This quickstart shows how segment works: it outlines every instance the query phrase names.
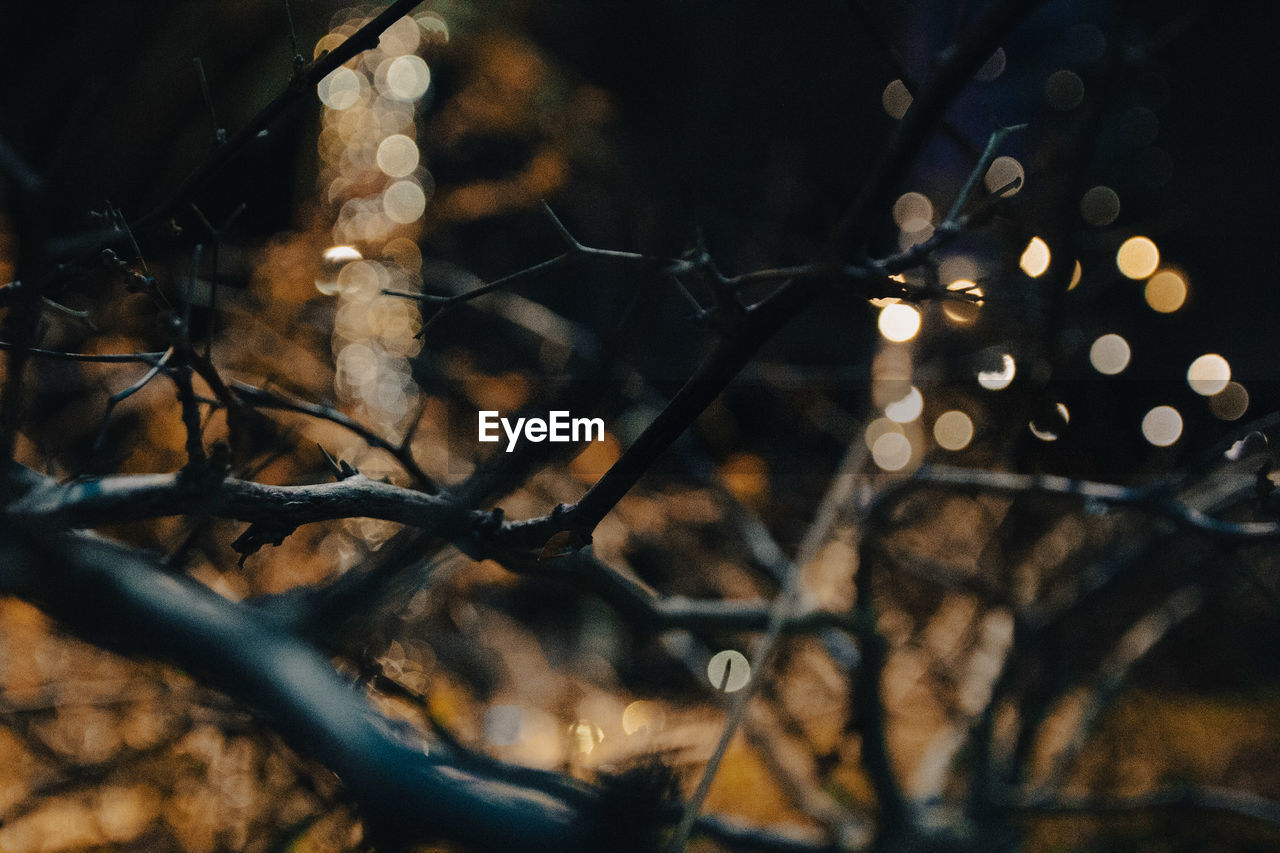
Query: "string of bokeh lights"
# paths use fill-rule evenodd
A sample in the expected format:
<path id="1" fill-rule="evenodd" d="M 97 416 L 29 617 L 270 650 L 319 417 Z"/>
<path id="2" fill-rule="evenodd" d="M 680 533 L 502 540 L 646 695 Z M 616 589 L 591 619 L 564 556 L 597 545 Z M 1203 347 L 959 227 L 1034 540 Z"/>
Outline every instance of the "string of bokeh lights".
<path id="1" fill-rule="evenodd" d="M 928 433 L 919 422 L 927 410 L 921 389 L 901 377 L 914 375 L 913 344 L 936 318 L 916 305 L 897 299 L 874 300 L 882 343 L 872 367 L 873 403 L 884 413 L 866 427 L 865 440 L 879 469 L 903 473 L 921 462 L 930 444 L 953 453 L 970 446 L 975 434 L 974 415 L 957 407 L 938 412 Z M 1176 313 L 1186 305 L 1191 287 L 1186 272 L 1164 261 L 1155 240 L 1143 234 L 1130 234 L 1121 241 L 1114 254 L 1114 266 L 1124 280 L 1142 283 L 1145 305 L 1162 316 Z M 1220 420 L 1235 421 L 1244 415 L 1250 404 L 1247 388 L 1233 379 L 1230 363 L 1220 354 L 1211 352 L 1198 356 L 1187 366 L 1186 379 L 1193 392 L 1207 399 L 1209 411 Z M 940 259 L 938 278 L 950 291 L 962 291 L 978 297 L 977 301 L 946 301 L 938 313 L 949 327 L 962 328 L 976 323 L 983 298 L 984 259 L 961 254 Z M 938 220 L 932 200 L 924 192 L 912 191 L 901 194 L 892 209 L 901 250 L 924 242 L 932 236 Z M 1155 185 L 1167 180 L 1170 169 L 1167 154 L 1151 145 L 1158 133 L 1158 120 L 1150 108 L 1135 105 L 1122 119 L 1138 145 L 1147 145 Z M 1116 331 L 1100 334 L 1088 349 L 1089 364 L 1097 374 L 1114 378 L 1129 368 L 1132 352 L 1129 341 Z M 1184 419 L 1176 407 L 1163 402 L 1150 408 L 1136 426 L 1149 445 L 1169 447 L 1181 439 Z M 1084 79 L 1072 69 L 1058 69 L 1046 77 L 1043 98 L 1050 109 L 1065 114 L 1081 106 L 1086 96 Z M 1120 217 L 1121 197 L 1112 187 L 1101 185 L 1086 190 L 1079 200 L 1079 216 L 1090 227 L 1109 227 Z M 999 352 L 972 375 L 975 382 L 983 390 L 998 393 L 1011 385 L 1019 367 L 1012 352 Z M 1001 189 L 1013 196 L 1025 185 L 1026 171 L 1016 157 L 1004 156 L 994 159 L 983 180 L 990 193 Z M 1073 58 L 1084 63 L 1099 61 L 1105 49 L 1105 37 L 1088 24 L 1074 28 L 1067 38 Z M 1044 238 L 1033 235 L 1019 257 L 1019 270 L 1031 280 L 1045 276 L 1053 262 L 1053 251 Z M 913 100 L 905 81 L 892 80 L 882 92 L 882 107 L 892 119 L 902 119 Z M 1053 402 L 1057 422 L 1051 427 L 1029 422 L 1028 429 L 1039 441 L 1054 442 L 1071 419 L 1064 402 Z M 1003 74 L 1007 59 L 1000 49 L 975 78 L 988 83 Z M 1067 291 L 1075 290 L 1086 273 L 1076 260 Z"/>
<path id="2" fill-rule="evenodd" d="M 317 144 L 320 162 L 319 191 L 336 214 L 316 285 L 320 293 L 337 299 L 331 343 L 335 366 L 335 393 L 339 404 L 394 442 L 402 440 L 419 410 L 422 396 L 412 376 L 411 360 L 421 349 L 419 313 L 412 303 L 382 294 L 384 289 L 417 289 L 422 262 L 419 246 L 423 218 L 436 186 L 418 145 L 418 115 L 431 88 L 431 69 L 421 54 L 449 41 L 449 26 L 440 12 L 429 10 L 399 19 L 382 34 L 376 47 L 357 56 L 319 81 L 316 92 L 322 105 L 321 128 Z M 342 43 L 377 13 L 374 7 L 355 6 L 336 12 L 314 51 L 316 57 Z M 340 457 L 368 475 L 394 477 L 401 474 L 383 452 L 355 443 L 339 450 Z M 390 525 L 358 518 L 345 524 L 347 534 L 375 548 L 392 532 Z M 337 535 L 331 544 L 350 559 L 354 558 L 350 542 Z"/>

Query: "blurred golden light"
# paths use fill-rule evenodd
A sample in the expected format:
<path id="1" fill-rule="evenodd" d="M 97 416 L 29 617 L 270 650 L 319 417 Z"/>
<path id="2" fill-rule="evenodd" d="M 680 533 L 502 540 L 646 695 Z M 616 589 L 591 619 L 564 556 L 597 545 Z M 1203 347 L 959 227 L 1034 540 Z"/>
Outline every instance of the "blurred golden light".
<path id="1" fill-rule="evenodd" d="M 1144 416 L 1141 427 L 1143 435 L 1150 444 L 1160 447 L 1165 447 L 1171 445 L 1177 441 L 1181 435 L 1183 426 L 1182 418 L 1175 408 L 1163 404 L 1152 409 Z"/>
<path id="2" fill-rule="evenodd" d="M 1082 276 L 1082 267 L 1080 262 L 1076 261 L 1074 265 L 1073 272 L 1067 290 L 1070 291 L 1075 289 L 1080 283 Z"/>
<path id="3" fill-rule="evenodd" d="M 322 103 L 327 107 L 340 111 L 349 109 L 360 101 L 364 78 L 348 67 L 339 67 L 322 79 L 317 85 L 317 93 Z"/>
<path id="4" fill-rule="evenodd" d="M 368 301 L 378 296 L 382 288 L 390 282 L 383 266 L 375 262 L 361 260 L 346 264 L 338 275 L 339 291 L 352 300 Z"/>
<path id="5" fill-rule="evenodd" d="M 914 386 L 910 386 L 909 391 L 900 399 L 885 406 L 885 416 L 896 423 L 908 423 L 914 421 L 921 415 L 923 408 L 923 398 L 921 392 Z"/>
<path id="6" fill-rule="evenodd" d="M 1029 431 L 1038 439 L 1045 442 L 1053 442 L 1058 440 L 1058 435 L 1050 430 L 1042 429 L 1037 426 L 1036 422 L 1033 421 L 1028 424 Z"/>
<path id="7" fill-rule="evenodd" d="M 1051 255 L 1048 245 L 1038 236 L 1031 239 L 1021 256 L 1019 264 L 1024 273 L 1030 277 L 1035 278 L 1043 275 L 1050 265 Z"/>
<path id="8" fill-rule="evenodd" d="M 752 453 L 742 452 L 731 455 L 722 466 L 720 473 L 726 487 L 735 498 L 749 504 L 765 497 L 768 492 L 770 480 L 768 466 L 761 457 Z"/>
<path id="9" fill-rule="evenodd" d="M 362 389 L 372 385 L 376 380 L 378 365 L 378 357 L 370 347 L 362 343 L 352 343 L 345 346 L 339 351 L 336 363 L 338 378 L 352 389 Z"/>
<path id="10" fill-rule="evenodd" d="M 1085 192 L 1080 203 L 1081 214 L 1084 220 L 1091 225 L 1098 226 L 1110 225 L 1120 214 L 1120 200 L 1118 194 L 1108 186 L 1095 186 Z"/>
<path id="11" fill-rule="evenodd" d="M 933 432 L 935 440 L 940 447 L 952 451 L 958 451 L 969 445 L 974 433 L 974 428 L 971 419 L 963 412 L 956 410 L 950 410 L 939 416 L 935 422 Z"/>
<path id="12" fill-rule="evenodd" d="M 1004 191 L 1004 197 L 1011 196 L 1019 192 L 1025 182 L 1025 169 L 1017 159 L 1009 156 L 1001 156 L 994 159 L 984 178 L 985 186 L 989 192 L 995 193 L 1016 180 L 1020 181 L 1018 185 Z"/>
<path id="13" fill-rule="evenodd" d="M 975 301 L 947 300 L 942 302 L 942 310 L 945 318 L 958 326 L 969 325 L 976 321 L 984 294 L 982 289 L 969 279 L 957 279 L 947 286 L 948 291 L 965 293 L 979 298 Z"/>
<path id="14" fill-rule="evenodd" d="M 906 232 L 914 232 L 922 230 L 930 226 L 933 215 L 933 205 L 928 197 L 918 192 L 907 192 L 900 196 L 896 201 L 893 207 L 893 219 L 900 229 Z"/>
<path id="15" fill-rule="evenodd" d="M 905 115 L 913 100 L 912 96 L 903 81 L 899 79 L 895 79 L 886 86 L 882 93 L 882 105 L 886 113 L 893 119 L 900 119 Z"/>
<path id="16" fill-rule="evenodd" d="M 1112 333 L 1101 336 L 1095 340 L 1090 349 L 1090 362 L 1097 371 L 1106 375 L 1115 375 L 1121 372 L 1128 366 L 1131 356 L 1130 347 L 1126 339 L 1117 334 Z"/>
<path id="17" fill-rule="evenodd" d="M 1116 259 L 1117 266 L 1122 274 L 1131 279 L 1144 279 L 1153 274 L 1159 263 L 1159 251 L 1154 242 L 1145 236 L 1136 236 L 1130 238 L 1123 243 L 1117 252 Z"/>
<path id="18" fill-rule="evenodd" d="M 876 443 L 883 435 L 892 433 L 905 436 L 905 432 L 901 424 L 886 417 L 881 417 L 875 419 L 868 424 L 864 432 L 864 440 L 868 449 L 873 449 Z"/>
<path id="19" fill-rule="evenodd" d="M 1015 361 L 1011 355 L 1006 353 L 1001 356 L 1002 365 L 999 370 L 987 371 L 979 371 L 977 378 L 980 386 L 988 390 L 1001 390 L 1009 386 L 1015 377 L 1016 365 Z"/>
<path id="20" fill-rule="evenodd" d="M 420 273 L 422 262 L 421 251 L 415 241 L 403 237 L 397 237 L 386 243 L 382 250 L 383 257 L 390 259 L 403 270 L 411 276 L 415 276 Z"/>
<path id="21" fill-rule="evenodd" d="M 339 278 L 344 267 L 351 262 L 362 260 L 362 256 L 358 250 L 348 245 L 336 245 L 325 250 L 322 254 L 322 263 L 320 273 L 316 280 L 315 284 L 318 291 L 327 296 L 337 295 L 341 289 Z"/>
<path id="22" fill-rule="evenodd" d="M 1219 393 L 1226 388 L 1231 377 L 1230 364 L 1220 355 L 1211 353 L 1200 356 L 1192 362 L 1187 371 L 1187 381 L 1194 392 L 1202 396 L 1211 396 Z"/>
<path id="23" fill-rule="evenodd" d="M 443 16 L 434 11 L 427 11 L 417 16 L 416 21 L 422 32 L 421 37 L 423 43 L 428 46 L 448 43 L 450 38 L 449 28 Z"/>
<path id="24" fill-rule="evenodd" d="M 919 331 L 921 324 L 921 316 L 918 310 L 912 306 L 902 303 L 895 303 L 884 306 L 880 313 L 878 321 L 878 328 L 883 337 L 892 342 L 905 342 L 914 338 Z"/>
<path id="25" fill-rule="evenodd" d="M 376 161 L 380 170 L 391 177 L 401 178 L 411 174 L 419 163 L 419 151 L 415 142 L 407 136 L 400 134 L 395 134 L 384 138 L 377 148 Z"/>
<path id="26" fill-rule="evenodd" d="M 877 466 L 883 470 L 892 472 L 901 470 L 909 463 L 912 453 L 912 447 L 910 441 L 903 433 L 885 433 L 876 440 L 871 449 L 873 460 Z"/>
<path id="27" fill-rule="evenodd" d="M 627 705 L 622 714 L 622 726 L 625 733 L 632 736 L 644 728 L 651 734 L 662 728 L 665 716 L 660 706 L 650 701 L 638 700 Z"/>
<path id="28" fill-rule="evenodd" d="M 750 681 L 750 663 L 743 654 L 735 650 L 722 650 L 711 657 L 707 666 L 707 677 L 714 688 L 727 693 L 742 689 Z"/>
<path id="29" fill-rule="evenodd" d="M 365 260 L 365 256 L 360 254 L 360 250 L 354 246 L 331 246 L 324 251 L 323 258 L 325 264 L 333 264 L 337 265 L 339 269 L 353 261 L 361 260 Z"/>
<path id="30" fill-rule="evenodd" d="M 569 736 L 574 749 L 581 754 L 589 754 L 604 740 L 604 733 L 599 727 L 588 721 L 577 721 L 569 727 Z"/>
<path id="31" fill-rule="evenodd" d="M 425 211 L 426 197 L 422 187 L 410 180 L 401 180 L 391 185 L 383 194 L 383 206 L 386 214 L 394 223 L 409 224 L 420 218 Z"/>
<path id="32" fill-rule="evenodd" d="M 1188 290 L 1186 281 L 1182 275 L 1172 269 L 1163 269 L 1149 279 L 1145 288 L 1145 300 L 1152 309 L 1161 313 L 1173 313 L 1184 305 Z"/>
<path id="33" fill-rule="evenodd" d="M 346 36 L 337 32 L 330 32 L 318 40 L 313 51 L 313 59 L 318 59 L 325 53 L 331 52 L 335 48 L 340 45 L 346 40 Z"/>
<path id="34" fill-rule="evenodd" d="M 1235 421 L 1244 415 L 1248 408 L 1250 399 L 1246 389 L 1239 382 L 1231 381 L 1222 391 L 1209 398 L 1209 408 L 1214 415 L 1223 421 Z"/>
<path id="35" fill-rule="evenodd" d="M 1052 442 L 1058 440 L 1059 436 L 1057 432 L 1047 426 L 1043 426 L 1033 420 L 1027 424 L 1029 429 L 1036 438 L 1045 442 Z M 1063 425 L 1069 424 L 1070 419 L 1070 414 L 1068 409 L 1065 404 L 1060 402 L 1055 405 L 1055 410 Z"/>
<path id="36" fill-rule="evenodd" d="M 410 53 L 417 49 L 420 38 L 419 26 L 415 20 L 409 17 L 403 17 L 396 21 L 381 34 L 377 49 L 387 56 L 394 57 Z"/>
<path id="37" fill-rule="evenodd" d="M 405 55 L 394 59 L 387 68 L 386 75 L 388 92 L 391 96 L 404 100 L 414 100 L 423 96 L 430 85 L 431 77 L 429 68 L 424 60 L 415 55 Z"/>
<path id="38" fill-rule="evenodd" d="M 1062 69 L 1051 74 L 1045 84 L 1045 97 L 1047 102 L 1053 109 L 1064 112 L 1074 109 L 1082 102 L 1085 90 L 1083 81 L 1077 73 L 1066 69 Z"/>

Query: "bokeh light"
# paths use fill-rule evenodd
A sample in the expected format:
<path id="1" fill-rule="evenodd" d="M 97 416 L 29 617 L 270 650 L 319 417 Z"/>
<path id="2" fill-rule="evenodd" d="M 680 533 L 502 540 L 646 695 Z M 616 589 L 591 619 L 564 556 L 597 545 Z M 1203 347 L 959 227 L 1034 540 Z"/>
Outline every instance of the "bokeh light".
<path id="1" fill-rule="evenodd" d="M 417 50 L 420 39 L 420 30 L 416 20 L 406 16 L 396 21 L 381 34 L 378 44 L 378 51 L 385 56 L 395 57 L 410 53 Z"/>
<path id="2" fill-rule="evenodd" d="M 984 290 L 970 279 L 961 278 L 951 282 L 947 287 L 948 291 L 964 293 L 970 296 L 977 297 L 976 301 L 960 300 L 954 299 L 942 301 L 942 309 L 944 317 L 955 325 L 964 326 L 970 325 L 977 320 L 980 307 L 983 303 Z"/>
<path id="3" fill-rule="evenodd" d="M 903 81 L 899 79 L 895 79 L 886 86 L 882 93 L 882 105 L 886 113 L 893 119 L 901 119 L 906 113 L 912 102 L 912 96 Z"/>
<path id="4" fill-rule="evenodd" d="M 421 39 L 425 46 L 433 46 L 447 44 L 450 39 L 449 25 L 441 14 L 433 10 L 428 10 L 418 15 L 415 20 L 421 31 Z"/>
<path id="5" fill-rule="evenodd" d="M 1231 378 L 1230 365 L 1224 357 L 1215 353 L 1209 353 L 1196 358 L 1189 367 L 1186 376 L 1188 383 L 1193 391 L 1202 396 L 1212 396 L 1224 390 Z"/>
<path id="6" fill-rule="evenodd" d="M 426 197 L 422 187 L 413 181 L 403 180 L 393 184 L 383 193 L 383 203 L 386 214 L 392 221 L 403 224 L 412 223 L 421 217 L 425 211 Z"/>
<path id="7" fill-rule="evenodd" d="M 419 163 L 419 151 L 415 141 L 402 134 L 393 134 L 382 140 L 377 149 L 376 160 L 379 169 L 389 177 L 401 178 L 411 174 Z"/>
<path id="8" fill-rule="evenodd" d="M 1014 379 L 1016 371 L 1016 364 L 1014 359 L 1009 353 L 1001 354 L 1001 366 L 998 370 L 979 371 L 977 377 L 980 386 L 988 390 L 1001 390 L 1008 387 Z"/>
<path id="9" fill-rule="evenodd" d="M 415 55 L 405 55 L 392 60 L 386 71 L 386 84 L 389 96 L 407 101 L 422 97 L 430 86 L 431 76 L 429 68 L 423 59 Z"/>
<path id="10" fill-rule="evenodd" d="M 350 263 L 362 260 L 362 255 L 355 247 L 347 245 L 336 245 L 325 250 L 322 254 L 322 262 L 320 271 L 315 282 L 315 286 L 320 293 L 327 296 L 333 296 L 338 294 L 341 288 L 340 277 L 344 268 Z"/>
<path id="11" fill-rule="evenodd" d="M 1172 313 L 1182 307 L 1186 299 L 1188 291 L 1186 280 L 1179 272 L 1169 269 L 1162 269 L 1148 280 L 1144 293 L 1147 304 L 1154 310 L 1161 313 Z"/>
<path id="12" fill-rule="evenodd" d="M 1053 442 L 1058 440 L 1059 436 L 1058 429 L 1070 423 L 1070 414 L 1067 406 L 1060 402 L 1055 404 L 1053 413 L 1043 423 L 1037 420 L 1032 420 L 1028 424 L 1029 429 L 1036 438 L 1045 442 Z"/>
<path id="13" fill-rule="evenodd" d="M 957 451 L 966 448 L 974 436 L 974 428 L 971 418 L 963 412 L 956 410 L 950 410 L 939 416 L 935 421 L 933 430 L 934 438 L 938 445 L 944 449 L 951 451 Z"/>
<path id="14" fill-rule="evenodd" d="M 878 328 L 883 337 L 890 341 L 899 343 L 908 341 L 915 337 L 921 326 L 921 316 L 918 310 L 912 306 L 904 303 L 892 303 L 882 308 L 878 320 Z"/>
<path id="15" fill-rule="evenodd" d="M 585 755 L 590 753 L 604 741 L 604 733 L 600 727 L 586 720 L 581 720 L 570 725 L 568 732 L 570 742 L 575 752 Z"/>
<path id="16" fill-rule="evenodd" d="M 1051 74 L 1046 82 L 1045 89 L 1045 98 L 1050 107 L 1056 110 L 1065 112 L 1075 109 L 1083 100 L 1085 89 L 1083 81 L 1078 74 L 1070 70 L 1062 69 Z"/>
<path id="17" fill-rule="evenodd" d="M 1068 292 L 1074 290 L 1079 284 L 1082 278 L 1082 264 L 1077 260 L 1074 264 L 1072 275 L 1067 288 Z"/>
<path id="18" fill-rule="evenodd" d="M 1081 200 L 1080 205 L 1081 214 L 1084 220 L 1091 225 L 1098 226 L 1108 225 L 1116 220 L 1120 212 L 1120 200 L 1118 194 L 1108 186 L 1095 186 L 1086 191 Z"/>
<path id="19" fill-rule="evenodd" d="M 1020 183 L 1015 186 L 1004 190 L 1003 195 L 1007 197 L 1018 193 L 1025 183 L 1025 170 L 1020 161 L 1010 156 L 1000 156 L 993 160 L 984 177 L 984 182 L 988 191 L 994 193 L 1008 186 L 1016 180 Z"/>
<path id="20" fill-rule="evenodd" d="M 1031 239 L 1021 256 L 1019 264 L 1024 273 L 1030 277 L 1035 278 L 1045 274 L 1051 262 L 1051 255 L 1048 245 L 1038 236 Z"/>
<path id="21" fill-rule="evenodd" d="M 921 392 L 914 386 L 910 386 L 908 393 L 900 399 L 884 407 L 885 416 L 896 423 L 908 423 L 916 420 L 922 414 L 924 401 Z"/>
<path id="22" fill-rule="evenodd" d="M 706 672 L 709 681 L 715 689 L 728 693 L 735 692 L 746 686 L 750 679 L 750 664 L 743 654 L 735 650 L 723 650 L 712 656 L 708 663 Z"/>
<path id="23" fill-rule="evenodd" d="M 1223 390 L 1209 398 L 1209 407 L 1214 416 L 1225 421 L 1235 421 L 1244 415 L 1248 409 L 1250 401 L 1249 395 L 1244 386 L 1235 381 L 1229 381 Z"/>
<path id="24" fill-rule="evenodd" d="M 1182 432 L 1183 424 L 1181 416 L 1175 408 L 1165 405 L 1160 405 L 1147 412 L 1142 421 L 1141 428 L 1143 436 L 1150 444 L 1160 447 L 1170 446 L 1180 438 Z"/>
<path id="25" fill-rule="evenodd" d="M 1106 375 L 1115 375 L 1120 373 L 1128 366 L 1131 356 L 1131 349 L 1126 339 L 1118 334 L 1110 333 L 1101 336 L 1094 341 L 1091 347 L 1089 356 L 1092 366 L 1099 372 Z"/>
<path id="26" fill-rule="evenodd" d="M 912 446 L 909 439 L 903 433 L 887 432 L 877 438 L 871 448 L 872 457 L 875 464 L 883 470 L 893 472 L 902 470 L 910 462 L 912 454 Z"/>
<path id="27" fill-rule="evenodd" d="M 325 106 L 338 111 L 347 110 L 359 102 L 364 84 L 363 78 L 350 68 L 339 67 L 322 79 L 317 85 L 317 92 L 321 101 Z"/>
<path id="28" fill-rule="evenodd" d="M 864 431 L 864 440 L 868 450 L 873 449 L 876 443 L 883 435 L 892 433 L 905 436 L 905 432 L 901 424 L 886 417 L 881 417 L 873 420 L 869 423 Z"/>
<path id="29" fill-rule="evenodd" d="M 908 192 L 901 195 L 896 201 L 893 207 L 893 219 L 902 231 L 915 232 L 929 227 L 932 223 L 933 211 L 933 205 L 928 197 L 918 192 Z"/>
<path id="30" fill-rule="evenodd" d="M 1143 236 L 1136 236 L 1130 238 L 1123 243 L 1117 252 L 1116 259 L 1117 266 L 1122 274 L 1131 279 L 1146 279 L 1158 268 L 1160 258 L 1157 246 L 1151 239 Z"/>
<path id="31" fill-rule="evenodd" d="M 624 732 L 629 735 L 633 735 L 643 731 L 653 734 L 663 727 L 665 720 L 665 715 L 661 707 L 654 702 L 643 700 L 637 700 L 627 705 L 623 712 L 621 721 Z"/>

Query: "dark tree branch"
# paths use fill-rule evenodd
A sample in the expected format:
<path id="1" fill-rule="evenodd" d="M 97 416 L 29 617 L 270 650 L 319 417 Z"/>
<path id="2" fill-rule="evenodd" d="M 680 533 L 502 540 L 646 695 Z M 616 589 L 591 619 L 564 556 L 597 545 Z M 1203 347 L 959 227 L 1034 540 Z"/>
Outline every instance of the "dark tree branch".
<path id="1" fill-rule="evenodd" d="M 385 450 L 393 456 L 420 488 L 432 494 L 440 493 L 440 487 L 418 465 L 409 448 L 408 440 L 400 444 L 390 442 L 373 430 L 342 412 L 328 405 L 309 402 L 275 391 L 232 380 L 229 386 L 241 400 L 259 407 L 299 413 L 331 422 L 343 427 L 363 439 L 369 446 Z"/>
<path id="2" fill-rule="evenodd" d="M 165 357 L 165 353 L 157 352 L 149 352 L 110 354 L 74 353 L 35 348 L 30 348 L 26 351 L 31 356 L 53 360 L 68 361 L 87 363 L 140 363 L 154 365 Z M 15 345 L 8 342 L 0 341 L 0 350 L 9 351 L 16 349 Z"/>
<path id="3" fill-rule="evenodd" d="M 5 516 L 12 521 L 41 522 L 71 528 L 89 528 L 107 524 L 194 513 L 251 522 L 272 522 L 293 527 L 317 521 L 359 517 L 378 518 L 413 526 L 436 533 L 465 531 L 474 516 L 440 497 L 371 480 L 359 474 L 336 483 L 296 486 L 273 486 L 217 476 L 194 478 L 178 474 L 112 476 L 76 481 L 63 485 L 47 479 L 4 507 Z"/>
<path id="4" fill-rule="evenodd" d="M 94 642 L 118 651 L 166 660 L 203 677 L 208 683 L 261 712 L 295 749 L 322 762 L 340 777 L 378 836 L 390 839 L 445 837 L 484 850 L 562 851 L 599 849 L 597 831 L 588 818 L 594 796 L 584 793 L 576 797 L 523 787 L 495 776 L 478 776 L 407 742 L 340 679 L 326 660 L 305 644 L 284 633 L 247 606 L 225 600 L 195 582 L 165 572 L 128 548 L 89 535 L 57 534 L 42 528 L 9 526 L 0 538 L 0 588 L 32 601 Z"/>
<path id="5" fill-rule="evenodd" d="M 1128 797 L 1093 796 L 1048 798 L 1034 797 L 1003 802 L 1002 808 L 1008 812 L 1027 817 L 1056 816 L 1092 818 L 1150 812 L 1185 810 L 1247 818 L 1280 830 L 1280 802 L 1251 792 L 1208 786 L 1177 788 Z"/>

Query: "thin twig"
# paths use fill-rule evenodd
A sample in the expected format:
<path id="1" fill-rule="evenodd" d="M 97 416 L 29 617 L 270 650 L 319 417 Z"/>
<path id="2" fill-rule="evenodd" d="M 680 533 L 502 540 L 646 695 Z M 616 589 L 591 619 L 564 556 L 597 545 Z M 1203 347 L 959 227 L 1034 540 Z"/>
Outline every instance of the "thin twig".
<path id="1" fill-rule="evenodd" d="M 375 431 L 331 406 L 308 402 L 279 392 L 257 387 L 237 380 L 232 380 L 230 386 L 238 397 L 259 407 L 296 412 L 331 422 L 343 427 L 360 437 L 370 446 L 385 450 L 390 453 L 412 478 L 418 486 L 433 494 L 440 492 L 440 486 L 420 468 L 406 443 L 396 444 L 384 438 Z"/>
<path id="2" fill-rule="evenodd" d="M 125 389 L 112 395 L 108 399 L 101 425 L 94 443 L 95 450 L 101 450 L 105 443 L 110 418 L 116 406 L 143 388 L 162 371 L 175 352 L 174 348 L 170 347 L 152 366 L 140 379 Z"/>
<path id="3" fill-rule="evenodd" d="M 339 45 L 297 71 L 288 86 L 250 120 L 242 129 L 214 148 L 206 158 L 183 182 L 168 200 L 132 224 L 134 230 L 141 232 L 168 221 L 182 211 L 201 188 L 295 103 L 314 92 L 314 87 L 327 75 L 361 52 L 376 47 L 380 36 L 389 26 L 420 4 L 423 0 L 395 0 L 389 6 Z"/>
<path id="4" fill-rule="evenodd" d="M 1055 755 L 1048 775 L 1037 789 L 1037 795 L 1048 796 L 1061 789 L 1105 710 L 1127 680 L 1136 665 L 1180 624 L 1198 610 L 1201 598 L 1200 590 L 1190 585 L 1176 591 L 1157 607 L 1133 624 L 1124 634 L 1102 663 L 1089 691 L 1089 698 L 1081 712 L 1070 739 Z"/>
<path id="5" fill-rule="evenodd" d="M 1175 788 L 1127 797 L 1098 796 L 1041 798 L 1031 797 L 1002 803 L 1002 808 L 1009 812 L 1030 816 L 1075 816 L 1093 818 L 1101 816 L 1184 809 L 1244 817 L 1280 829 L 1280 802 L 1252 792 L 1209 786 L 1195 786 L 1186 788 Z"/>
<path id="6" fill-rule="evenodd" d="M 868 452 L 859 432 L 849 444 L 839 467 L 819 505 L 802 541 L 781 589 L 770 608 L 768 627 L 752 659 L 750 680 L 735 695 L 717 743 L 705 766 L 697 787 L 687 803 L 669 848 L 674 853 L 683 851 L 734 734 L 744 721 L 749 703 L 776 654 L 785 623 L 798 602 L 801 591 L 801 571 L 815 556 L 827 539 L 841 508 L 847 503 L 852 494 L 857 474 L 865 463 Z"/>
<path id="7" fill-rule="evenodd" d="M 27 352 L 32 356 L 54 360 L 69 361 L 87 363 L 142 363 L 154 365 L 159 360 L 164 357 L 165 353 L 157 352 L 147 352 L 112 354 L 77 353 L 35 348 L 28 348 Z M 0 341 L 0 351 L 16 350 L 16 345 L 9 342 Z"/>

